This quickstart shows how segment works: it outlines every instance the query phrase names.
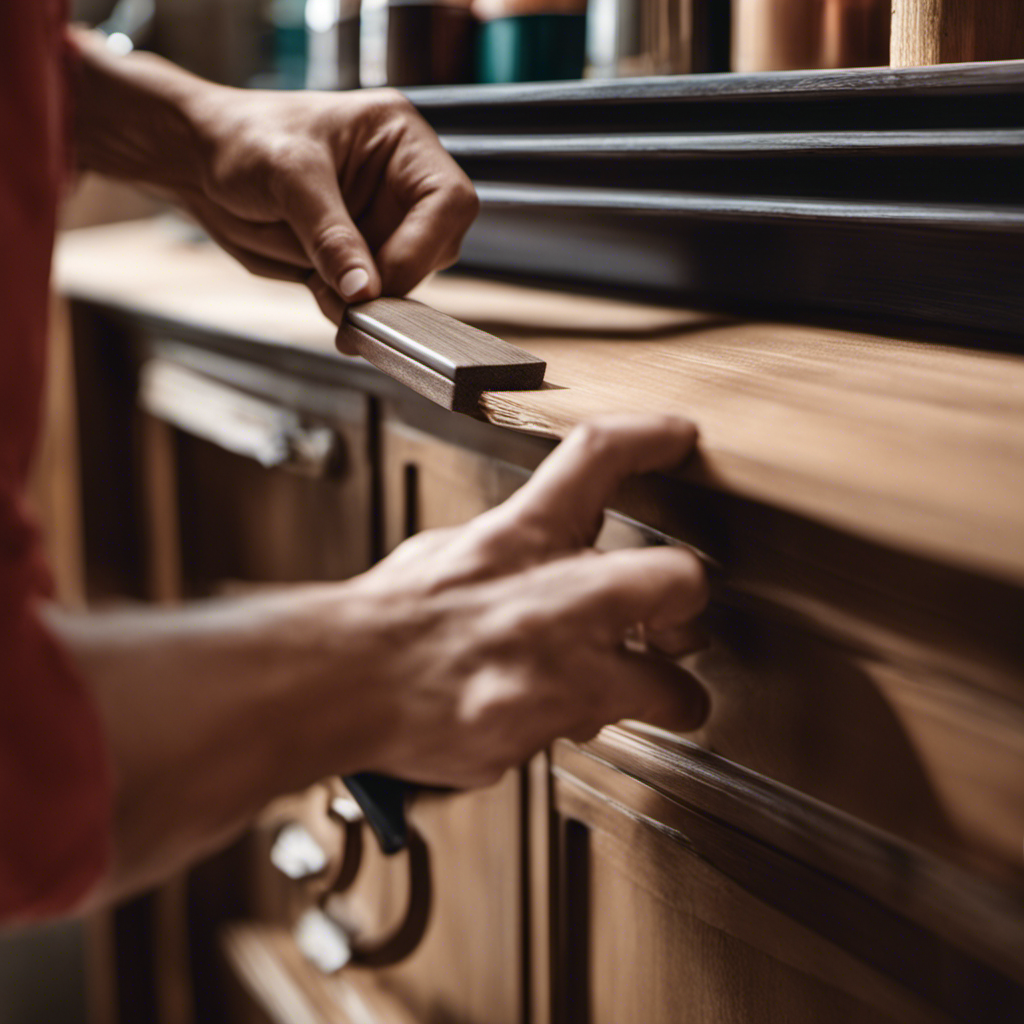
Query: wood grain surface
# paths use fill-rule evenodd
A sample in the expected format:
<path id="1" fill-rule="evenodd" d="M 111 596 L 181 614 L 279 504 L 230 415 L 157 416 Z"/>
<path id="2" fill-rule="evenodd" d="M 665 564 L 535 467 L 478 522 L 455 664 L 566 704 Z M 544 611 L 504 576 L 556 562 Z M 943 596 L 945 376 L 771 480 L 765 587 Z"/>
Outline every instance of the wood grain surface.
<path id="1" fill-rule="evenodd" d="M 548 436 L 562 436 L 578 422 L 608 412 L 670 412 L 691 417 L 701 429 L 700 456 L 688 470 L 696 480 L 804 514 L 877 541 L 1019 581 L 1024 580 L 1024 530 L 1019 499 L 1024 490 L 1024 360 L 1020 356 L 972 351 L 839 331 L 765 323 L 723 323 L 715 318 L 679 313 L 676 327 L 617 336 L 599 330 L 545 331 L 540 317 L 510 316 L 489 325 L 549 360 L 549 390 L 485 395 L 481 405 L 492 422 Z M 460 306 L 453 288 L 452 311 Z"/>
<path id="2" fill-rule="evenodd" d="M 1024 57 L 1024 7 L 1016 0 L 893 0 L 890 59 L 893 66 L 898 67 L 1004 60 Z"/>
<path id="3" fill-rule="evenodd" d="M 589 934 L 591 939 L 569 978 L 566 1010 L 584 1003 L 585 1013 L 560 1018 L 591 1021 L 641 1020 L 672 1021 L 796 1020 L 1005 1021 L 1015 1019 L 1024 998 L 1019 982 L 1020 958 L 1015 958 L 1009 973 L 990 965 L 962 935 L 956 943 L 907 914 L 917 889 L 932 896 L 936 878 L 884 842 L 872 853 L 870 833 L 859 829 L 842 839 L 863 859 L 851 884 L 832 874 L 802 836 L 790 799 L 776 789 L 764 806 L 765 818 L 785 823 L 794 849 L 779 848 L 742 815 L 720 818 L 723 808 L 708 796 L 715 787 L 714 774 L 699 769 L 690 776 L 679 763 L 672 774 L 677 784 L 693 786 L 686 799 L 615 769 L 606 761 L 607 748 L 588 758 L 561 747 L 555 751 L 555 803 L 561 817 L 563 876 L 573 882 L 559 893 L 560 912 L 569 935 Z M 889 876 L 888 891 L 880 900 L 861 887 L 878 866 Z M 725 786 L 748 811 L 758 804 L 752 792 L 735 778 Z M 989 912 L 1001 919 L 1002 906 L 993 903 Z"/>

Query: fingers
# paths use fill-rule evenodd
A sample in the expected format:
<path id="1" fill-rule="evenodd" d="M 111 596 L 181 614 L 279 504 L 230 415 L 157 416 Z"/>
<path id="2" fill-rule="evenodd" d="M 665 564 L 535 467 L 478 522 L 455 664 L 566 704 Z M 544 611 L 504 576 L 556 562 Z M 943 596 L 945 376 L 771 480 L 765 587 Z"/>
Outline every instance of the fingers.
<path id="1" fill-rule="evenodd" d="M 441 145 L 434 131 L 402 95 L 387 90 L 365 94 L 366 106 L 362 121 L 365 130 L 356 135 L 356 153 L 338 151 L 336 158 L 343 171 L 344 194 L 357 204 L 359 226 L 374 249 L 384 292 L 393 295 L 405 294 L 431 272 L 451 265 L 457 259 L 463 237 L 479 211 L 479 201 L 470 179 Z M 372 177 L 362 171 L 365 166 L 371 169 Z"/>
<path id="2" fill-rule="evenodd" d="M 502 506 L 502 515 L 528 522 L 540 528 L 554 550 L 578 549 L 592 544 L 600 528 L 604 509 L 619 488 L 630 475 L 668 469 L 680 464 L 693 449 L 697 431 L 692 423 L 675 416 L 618 416 L 605 418 L 578 426 L 542 464 L 527 483 Z"/>
<path id="3" fill-rule="evenodd" d="M 692 622 L 684 625 L 658 629 L 648 629 L 644 627 L 642 641 L 648 648 L 673 658 L 681 658 L 707 649 L 710 643 L 710 639 L 706 630 L 699 624 Z"/>
<path id="4" fill-rule="evenodd" d="M 550 562 L 537 570 L 533 586 L 541 593 L 550 593 L 558 615 L 568 622 L 587 623 L 600 633 L 605 643 L 617 647 L 630 629 L 640 622 L 652 635 L 667 634 L 687 626 L 708 604 L 708 585 L 703 566 L 695 554 L 685 548 L 654 547 L 642 549 L 620 550 L 601 555 L 583 554 Z"/>
<path id="5" fill-rule="evenodd" d="M 710 702 L 707 692 L 693 675 L 669 660 L 652 655 L 624 651 L 616 655 L 616 662 L 610 681 L 609 721 L 633 719 L 674 731 L 687 732 L 700 728 L 708 717 Z"/>
<path id="6" fill-rule="evenodd" d="M 320 309 L 328 319 L 338 327 L 341 323 L 344 317 L 346 306 L 335 291 L 326 284 L 315 272 L 304 281 L 313 295 Z M 349 348 L 343 344 L 342 338 L 339 334 L 337 341 L 338 348 L 346 354 L 353 355 L 359 354 L 353 348 Z"/>
<path id="7" fill-rule="evenodd" d="M 380 271 L 383 289 L 387 294 L 404 295 L 431 272 L 451 265 L 457 260 L 462 240 L 477 214 L 479 203 L 474 189 L 462 171 L 452 162 L 439 187 L 421 198 L 405 215 L 398 226 L 377 251 L 377 265 Z"/>
<path id="8" fill-rule="evenodd" d="M 346 303 L 373 298 L 380 293 L 381 281 L 376 265 L 362 236 L 352 220 L 344 203 L 333 167 L 325 161 L 321 166 L 318 161 L 308 165 L 299 164 L 290 170 L 287 166 L 278 173 L 273 187 L 286 220 L 298 239 L 308 259 L 323 281 L 336 291 Z"/>
<path id="9" fill-rule="evenodd" d="M 267 258 L 236 244 L 229 238 L 212 229 L 208 228 L 211 238 L 252 274 L 266 278 L 297 282 L 304 282 L 310 273 L 308 269 L 289 263 Z"/>
<path id="10" fill-rule="evenodd" d="M 308 273 L 313 265 L 290 226 L 282 222 L 259 222 L 245 219 L 232 213 L 222 205 L 197 192 L 193 192 L 183 199 L 188 209 L 223 247 L 229 245 L 235 250 L 243 251 L 278 265 L 282 264 L 303 269 Z"/>

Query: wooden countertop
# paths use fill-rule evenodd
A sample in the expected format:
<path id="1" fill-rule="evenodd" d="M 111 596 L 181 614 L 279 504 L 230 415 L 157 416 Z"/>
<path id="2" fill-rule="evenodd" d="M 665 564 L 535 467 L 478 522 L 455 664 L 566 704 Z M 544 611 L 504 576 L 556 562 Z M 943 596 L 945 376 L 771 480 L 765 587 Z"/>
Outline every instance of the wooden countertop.
<path id="1" fill-rule="evenodd" d="M 703 314 L 442 275 L 417 288 L 415 297 L 548 359 L 550 390 L 485 394 L 481 408 L 493 423 L 556 438 L 590 415 L 614 411 L 677 412 L 695 419 L 701 431 L 700 455 L 687 473 L 703 483 L 796 512 L 885 544 L 1024 584 L 1024 357 L 827 329 L 730 319 Z M 183 324 L 189 328 L 302 348 L 340 363 L 355 363 L 334 351 L 334 330 L 301 286 L 254 278 L 212 245 L 190 241 L 164 221 L 143 221 L 68 233 L 59 242 L 55 271 L 57 284 L 67 296 Z"/>

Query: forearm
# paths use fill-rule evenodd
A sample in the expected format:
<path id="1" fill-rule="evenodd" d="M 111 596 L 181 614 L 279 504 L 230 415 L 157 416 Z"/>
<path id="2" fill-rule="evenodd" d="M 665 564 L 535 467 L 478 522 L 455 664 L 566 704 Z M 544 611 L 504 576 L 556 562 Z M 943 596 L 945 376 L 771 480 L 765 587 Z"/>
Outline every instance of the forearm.
<path id="1" fill-rule="evenodd" d="M 106 735 L 115 774 L 114 863 L 95 899 L 102 902 L 153 883 L 229 840 L 274 796 L 306 786 L 328 774 L 348 772 L 374 763 L 374 745 L 387 735 L 380 708 L 372 703 L 379 691 L 359 678 L 360 654 L 356 621 L 348 622 L 344 586 L 328 588 L 300 588 L 277 595 L 204 604 L 187 609 L 74 616 L 51 609 L 49 619 L 93 690 Z M 338 658 L 339 643 L 352 657 Z M 350 667 L 344 676 L 337 670 L 340 663 Z"/>
<path id="2" fill-rule="evenodd" d="M 195 117 L 208 99 L 225 89 L 190 74 L 156 55 L 139 52 L 123 58 L 107 51 L 100 35 L 83 29 L 68 28 L 69 40 L 78 57 L 75 71 L 73 125 L 77 156 L 80 166 L 108 175 L 171 188 L 195 187 L 202 174 L 201 160 L 202 146 Z"/>

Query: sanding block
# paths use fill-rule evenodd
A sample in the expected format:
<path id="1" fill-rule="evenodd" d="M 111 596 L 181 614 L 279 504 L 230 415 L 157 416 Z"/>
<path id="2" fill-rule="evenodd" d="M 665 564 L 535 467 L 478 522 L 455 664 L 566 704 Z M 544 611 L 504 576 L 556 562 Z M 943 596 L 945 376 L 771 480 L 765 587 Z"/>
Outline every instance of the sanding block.
<path id="1" fill-rule="evenodd" d="M 395 298 L 381 298 L 349 306 L 338 334 L 338 341 L 353 348 L 369 362 L 425 397 L 450 410 L 468 413 L 476 412 L 480 394 L 486 391 L 534 390 L 543 386 L 546 362 L 509 343 L 414 300 Z"/>

